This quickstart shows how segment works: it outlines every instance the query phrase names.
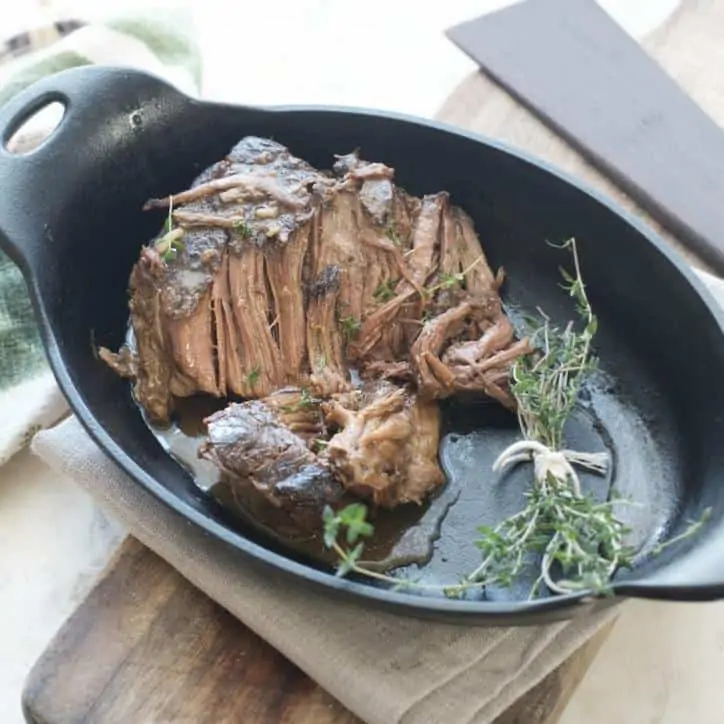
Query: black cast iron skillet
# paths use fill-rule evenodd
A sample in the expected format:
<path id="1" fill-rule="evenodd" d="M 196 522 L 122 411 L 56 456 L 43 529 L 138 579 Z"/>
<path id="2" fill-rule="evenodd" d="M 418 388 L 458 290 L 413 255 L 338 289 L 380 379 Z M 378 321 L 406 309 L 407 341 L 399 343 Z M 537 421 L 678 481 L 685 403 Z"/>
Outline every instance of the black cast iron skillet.
<path id="1" fill-rule="evenodd" d="M 398 182 L 415 195 L 447 189 L 456 203 L 472 215 L 492 264 L 505 266 L 510 278 L 505 297 L 531 309 L 540 304 L 557 322 L 569 319 L 572 311 L 558 285 L 561 257 L 544 242 L 576 236 L 593 307 L 601 318 L 597 349 L 605 378 L 593 392 L 600 414 L 599 430 L 614 452 L 616 486 L 644 503 L 632 519 L 644 549 L 664 535 L 674 535 L 709 505 L 713 516 L 702 533 L 618 576 L 615 594 L 677 600 L 708 600 L 724 597 L 724 341 L 722 312 L 683 260 L 648 229 L 613 204 L 537 160 L 481 137 L 439 124 L 385 113 L 333 108 L 249 108 L 197 102 L 155 78 L 126 70 L 96 67 L 68 71 L 41 81 L 6 105 L 0 113 L 0 245 L 20 265 L 28 283 L 53 370 L 76 415 L 95 440 L 121 468 L 180 515 L 272 574 L 287 576 L 366 605 L 378 605 L 399 613 L 467 624 L 528 624 L 584 615 L 614 601 L 572 594 L 535 601 L 462 601 L 416 596 L 337 578 L 230 527 L 224 513 L 195 487 L 189 476 L 165 454 L 144 423 L 125 383 L 94 357 L 92 342 L 116 347 L 122 342 L 128 315 L 126 290 L 129 272 L 141 246 L 159 229 L 160 217 L 140 212 L 144 200 L 185 188 L 199 171 L 221 158 L 236 141 L 248 134 L 273 137 L 316 166 L 329 169 L 333 155 L 361 147 L 365 157 L 394 166 Z M 47 141 L 27 155 L 12 155 L 4 149 L 8 139 L 27 117 L 54 100 L 66 105 L 64 119 Z M 489 469 L 489 460 L 480 460 L 480 471 Z M 521 487 L 531 473 L 519 472 Z"/>

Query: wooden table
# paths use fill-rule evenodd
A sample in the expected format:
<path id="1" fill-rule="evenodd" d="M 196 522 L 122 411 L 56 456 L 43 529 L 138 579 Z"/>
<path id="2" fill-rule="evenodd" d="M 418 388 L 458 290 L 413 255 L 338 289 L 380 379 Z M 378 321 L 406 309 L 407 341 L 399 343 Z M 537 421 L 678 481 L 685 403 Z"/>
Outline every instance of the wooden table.
<path id="1" fill-rule="evenodd" d="M 23 708 L 27 721 L 36 724 L 161 724 L 233 724 L 359 724 L 359 720 L 284 657 L 192 585 L 164 561 L 133 538 L 127 538 L 94 589 L 66 623 L 32 669 L 23 692 Z M 609 625 L 499 718 L 495 724 L 554 724 L 610 631 Z"/>

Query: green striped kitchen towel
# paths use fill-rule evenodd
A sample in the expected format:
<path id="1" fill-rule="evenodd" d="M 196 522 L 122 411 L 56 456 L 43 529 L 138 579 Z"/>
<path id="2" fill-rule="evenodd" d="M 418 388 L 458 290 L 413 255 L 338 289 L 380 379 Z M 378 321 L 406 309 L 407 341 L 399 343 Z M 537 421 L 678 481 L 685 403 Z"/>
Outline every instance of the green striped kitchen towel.
<path id="1" fill-rule="evenodd" d="M 142 12 L 111 17 L 107 21 L 87 23 L 77 19 L 63 20 L 30 30 L 7 40 L 0 47 L 0 105 L 40 78 L 71 67 L 92 64 L 126 66 L 148 71 L 165 78 L 185 92 L 194 95 L 198 92 L 201 80 L 201 59 L 195 39 L 192 19 L 186 10 L 149 7 Z M 48 367 L 24 282 L 17 267 L 0 251 L 0 466 L 27 444 L 36 431 L 53 424 L 67 412 L 67 407 Z M 34 127 L 12 140 L 17 148 L 31 148 L 42 134 L 42 128 Z"/>

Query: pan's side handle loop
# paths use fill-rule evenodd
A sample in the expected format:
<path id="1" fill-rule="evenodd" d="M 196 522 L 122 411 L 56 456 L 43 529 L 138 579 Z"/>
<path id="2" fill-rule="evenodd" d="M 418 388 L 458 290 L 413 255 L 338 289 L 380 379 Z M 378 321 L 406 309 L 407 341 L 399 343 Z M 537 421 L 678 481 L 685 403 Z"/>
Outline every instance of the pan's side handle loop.
<path id="1" fill-rule="evenodd" d="M 52 232 L 54 223 L 73 196 L 73 179 L 81 176 L 87 166 L 98 163 L 108 145 L 108 140 L 121 135 L 121 129 L 137 120 L 144 111 L 153 112 L 175 102 L 189 102 L 189 98 L 159 78 L 140 72 L 116 67 L 87 66 L 64 71 L 40 80 L 14 97 L 0 109 L 0 247 L 21 267 L 27 279 L 32 277 L 41 260 L 43 247 Z M 26 121 L 53 102 L 63 105 L 63 115 L 56 127 L 33 149 L 15 154 L 7 144 Z"/>
<path id="2" fill-rule="evenodd" d="M 26 121 L 44 109 L 55 103 L 59 103 L 63 109 L 62 115 L 55 127 L 47 129 L 47 133 L 37 134 L 45 136 L 44 141 L 50 139 L 58 129 L 64 118 L 68 103 L 68 98 L 61 92 L 49 90 L 31 98 L 29 102 L 19 105 L 16 101 L 21 99 L 12 99 L 8 105 L 0 111 L 0 126 L 2 133 L 0 140 L 0 155 L 4 157 L 17 155 L 22 153 L 10 148 L 11 141 L 18 130 L 22 128 Z M 38 147 L 43 144 L 42 143 L 34 144 Z"/>

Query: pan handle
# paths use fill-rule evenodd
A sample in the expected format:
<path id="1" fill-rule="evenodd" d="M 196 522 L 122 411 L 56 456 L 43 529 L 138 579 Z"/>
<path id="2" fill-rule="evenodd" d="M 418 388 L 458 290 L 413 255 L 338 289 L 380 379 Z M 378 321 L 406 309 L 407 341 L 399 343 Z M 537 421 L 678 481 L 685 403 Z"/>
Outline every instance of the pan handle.
<path id="1" fill-rule="evenodd" d="M 28 281 L 32 280 L 43 257 L 43 248 L 52 241 L 52 230 L 74 192 L 73 181 L 75 173 L 93 161 L 98 163 L 105 150 L 101 138 L 129 138 L 128 126 L 139 133 L 150 117 L 168 111 L 169 105 L 188 104 L 191 99 L 159 78 L 141 72 L 114 67 L 86 66 L 64 71 L 40 80 L 11 99 L 0 110 L 0 246 L 20 267 Z M 58 102 L 65 107 L 61 121 L 45 140 L 28 153 L 14 153 L 8 150 L 8 143 L 17 130 L 36 113 L 53 102 Z M 43 188 L 54 191 L 38 199 L 37 190 Z"/>

